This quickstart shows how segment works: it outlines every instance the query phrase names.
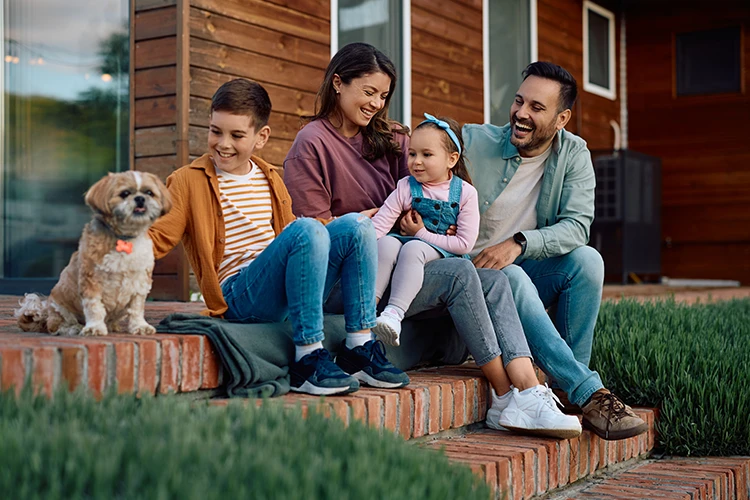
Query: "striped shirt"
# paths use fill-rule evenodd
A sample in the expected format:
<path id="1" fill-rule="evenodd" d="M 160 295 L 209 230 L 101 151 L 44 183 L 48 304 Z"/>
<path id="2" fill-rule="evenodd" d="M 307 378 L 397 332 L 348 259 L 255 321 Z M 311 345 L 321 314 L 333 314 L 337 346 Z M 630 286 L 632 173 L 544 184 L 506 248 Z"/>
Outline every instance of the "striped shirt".
<path id="1" fill-rule="evenodd" d="M 249 174 L 239 176 L 224 172 L 217 168 L 217 173 L 222 211 L 224 219 L 226 240 L 224 254 L 218 273 L 220 284 L 247 266 L 273 241 L 275 235 L 272 225 L 271 195 L 268 181 L 262 170 L 253 162 Z"/>

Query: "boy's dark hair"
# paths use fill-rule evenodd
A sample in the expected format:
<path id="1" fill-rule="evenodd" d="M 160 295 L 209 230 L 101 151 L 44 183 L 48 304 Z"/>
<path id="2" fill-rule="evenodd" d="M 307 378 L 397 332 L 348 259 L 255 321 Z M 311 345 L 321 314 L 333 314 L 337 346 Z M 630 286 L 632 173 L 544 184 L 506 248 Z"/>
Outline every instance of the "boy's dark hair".
<path id="1" fill-rule="evenodd" d="M 454 120 L 447 117 L 437 117 L 437 119 L 447 123 L 456 136 L 461 147 L 461 152 L 458 160 L 452 169 L 453 174 L 460 178 L 467 183 L 472 184 L 471 178 L 466 165 L 465 152 L 465 148 L 463 140 L 461 126 Z M 413 130 L 415 131 L 422 128 L 431 127 L 441 132 L 444 137 L 443 144 L 445 148 L 449 153 L 458 152 L 458 148 L 446 131 L 433 122 L 427 121 L 423 121 Z"/>
<path id="2" fill-rule="evenodd" d="M 338 101 L 333 84 L 334 75 L 338 75 L 344 84 L 348 84 L 354 79 L 373 73 L 382 72 L 390 78 L 389 92 L 384 105 L 373 117 L 368 125 L 361 131 L 365 140 L 364 155 L 365 159 L 369 161 L 377 160 L 387 154 L 402 155 L 400 145 L 393 139 L 393 131 L 408 133 L 408 129 L 388 119 L 388 108 L 396 87 L 397 78 L 396 69 L 392 61 L 382 52 L 370 44 L 359 42 L 354 42 L 342 47 L 333 57 L 329 63 L 322 83 L 316 97 L 315 114 L 308 116 L 302 116 L 303 121 L 312 121 L 320 119 L 327 119 L 338 112 Z"/>
<path id="3" fill-rule="evenodd" d="M 574 77 L 565 69 L 560 66 L 550 62 L 539 61 L 529 64 L 522 73 L 524 81 L 528 76 L 535 76 L 555 81 L 561 84 L 558 113 L 568 109 L 572 109 L 577 97 L 577 83 Z"/>
<path id="4" fill-rule="evenodd" d="M 267 124 L 272 106 L 267 92 L 262 85 L 256 82 L 241 78 L 229 81 L 220 86 L 212 97 L 211 112 L 222 111 L 237 115 L 243 115 L 252 117 L 252 124 L 256 132 Z"/>

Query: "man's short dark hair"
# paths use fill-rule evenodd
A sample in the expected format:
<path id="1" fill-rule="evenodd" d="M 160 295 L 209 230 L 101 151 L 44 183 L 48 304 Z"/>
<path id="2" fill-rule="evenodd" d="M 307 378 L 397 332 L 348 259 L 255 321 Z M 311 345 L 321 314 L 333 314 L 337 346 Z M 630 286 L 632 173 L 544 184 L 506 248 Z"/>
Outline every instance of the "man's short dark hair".
<path id="1" fill-rule="evenodd" d="M 577 83 L 575 79 L 567 70 L 556 64 L 549 62 L 538 61 L 529 64 L 522 73 L 524 81 L 528 76 L 535 76 L 555 81 L 561 84 L 559 104 L 559 112 L 572 108 L 577 97 Z"/>
<path id="2" fill-rule="evenodd" d="M 251 116 L 253 126 L 256 132 L 267 124 L 272 106 L 267 92 L 262 85 L 256 82 L 240 78 L 224 83 L 213 95 L 211 107 L 211 112 L 222 111 L 237 115 Z"/>

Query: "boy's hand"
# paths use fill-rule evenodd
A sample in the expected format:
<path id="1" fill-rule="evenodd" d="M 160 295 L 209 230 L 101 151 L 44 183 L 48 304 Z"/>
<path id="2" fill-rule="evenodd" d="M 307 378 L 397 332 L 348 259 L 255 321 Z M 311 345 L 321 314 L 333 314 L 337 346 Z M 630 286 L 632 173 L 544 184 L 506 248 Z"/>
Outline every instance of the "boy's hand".
<path id="1" fill-rule="evenodd" d="M 400 225 L 402 235 L 411 236 L 415 236 L 420 229 L 424 228 L 424 224 L 422 218 L 419 213 L 412 209 L 411 211 L 406 214 L 402 219 Z"/>
<path id="2" fill-rule="evenodd" d="M 379 208 L 374 208 L 372 209 L 364 210 L 360 212 L 362 214 L 370 218 L 372 218 L 379 210 Z"/>

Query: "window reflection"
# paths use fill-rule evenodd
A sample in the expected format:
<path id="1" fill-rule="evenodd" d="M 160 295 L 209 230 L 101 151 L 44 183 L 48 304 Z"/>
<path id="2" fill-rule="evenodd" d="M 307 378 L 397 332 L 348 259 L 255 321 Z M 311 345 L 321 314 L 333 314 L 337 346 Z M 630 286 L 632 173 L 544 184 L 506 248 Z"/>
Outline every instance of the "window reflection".
<path id="1" fill-rule="evenodd" d="M 4 98 L 2 105 L 2 207 L 3 211 L 2 252 L 4 278 L 41 278 L 56 277 L 69 260 L 70 255 L 76 248 L 82 227 L 91 217 L 82 200 L 87 188 L 108 171 L 126 170 L 129 166 L 128 88 L 129 44 L 127 0 L 4 0 L 2 30 L 4 61 L 1 84 Z"/>

